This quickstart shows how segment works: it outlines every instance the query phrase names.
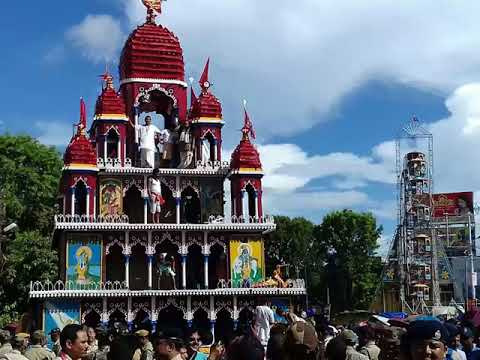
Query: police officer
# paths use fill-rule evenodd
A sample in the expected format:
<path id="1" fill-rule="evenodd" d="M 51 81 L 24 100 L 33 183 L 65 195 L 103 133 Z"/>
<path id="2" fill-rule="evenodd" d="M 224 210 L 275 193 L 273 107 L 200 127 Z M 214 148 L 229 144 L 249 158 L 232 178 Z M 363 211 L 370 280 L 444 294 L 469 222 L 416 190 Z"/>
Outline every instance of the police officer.
<path id="1" fill-rule="evenodd" d="M 146 330 L 142 329 L 135 332 L 135 334 L 139 340 L 140 346 L 136 351 L 134 354 L 133 359 L 140 360 L 153 360 L 153 346 L 151 342 L 149 340 L 149 332 Z"/>
<path id="2" fill-rule="evenodd" d="M 40 330 L 36 330 L 32 335 L 31 340 L 32 345 L 25 351 L 24 356 L 30 360 L 54 360 L 56 357 L 52 350 L 48 349 L 46 346 L 47 341 L 46 340 L 46 336 L 44 332 Z"/>
<path id="3" fill-rule="evenodd" d="M 53 353 L 58 357 L 60 355 L 61 349 L 60 338 L 60 334 L 61 332 L 59 328 L 55 328 L 51 330 L 49 334 L 52 342 L 53 343 L 52 348 Z"/>
<path id="4" fill-rule="evenodd" d="M 448 350 L 447 345 L 450 335 L 445 327 L 441 322 L 434 320 L 417 320 L 408 325 L 407 332 L 402 338 L 402 351 L 405 359 L 412 360 L 441 360 L 445 359 Z"/>

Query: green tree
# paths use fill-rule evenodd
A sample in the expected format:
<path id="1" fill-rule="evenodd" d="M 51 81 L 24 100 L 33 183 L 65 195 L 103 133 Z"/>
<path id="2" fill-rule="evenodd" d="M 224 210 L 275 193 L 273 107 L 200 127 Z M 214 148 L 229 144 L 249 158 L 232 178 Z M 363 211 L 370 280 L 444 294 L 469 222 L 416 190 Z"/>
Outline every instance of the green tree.
<path id="1" fill-rule="evenodd" d="M 4 323 L 14 319 L 26 310 L 28 303 L 28 293 L 30 281 L 41 280 L 53 280 L 57 273 L 57 264 L 56 253 L 52 250 L 51 241 L 52 227 L 59 181 L 62 167 L 62 160 L 55 148 L 45 146 L 29 136 L 20 136 L 2 135 L 0 139 L 0 207 L 2 208 L 0 222 L 1 229 L 12 222 L 17 223 L 19 231 L 15 234 L 1 234 L 3 255 L 0 264 L 0 319 L 0 327 Z"/>
<path id="2" fill-rule="evenodd" d="M 306 280 L 308 293 L 311 298 L 319 300 L 324 296 L 324 288 L 320 287 L 323 273 L 324 253 L 322 253 L 314 236 L 315 224 L 304 218 L 291 218 L 284 216 L 275 216 L 275 222 L 278 228 L 265 240 L 265 249 L 267 269 L 267 276 L 271 276 L 272 272 L 276 265 L 281 264 L 288 265 L 288 274 L 290 278 L 301 278 Z"/>
<path id="3" fill-rule="evenodd" d="M 38 230 L 45 235 L 51 233 L 54 210 L 62 166 L 62 160 L 55 148 L 43 145 L 29 136 L 17 136 L 5 135 L 0 137 L 0 183 L 5 204 L 7 221 L 16 221 L 21 231 Z"/>
<path id="4" fill-rule="evenodd" d="M 322 224 L 315 228 L 315 234 L 320 250 L 328 257 L 328 285 L 331 291 L 332 299 L 332 310 L 336 312 L 348 309 L 367 309 L 373 299 L 377 285 L 380 280 L 381 264 L 380 258 L 374 255 L 378 245 L 378 240 L 383 230 L 381 226 L 377 227 L 375 216 L 369 213 L 358 213 L 351 210 L 344 210 L 330 213 L 323 220 Z"/>

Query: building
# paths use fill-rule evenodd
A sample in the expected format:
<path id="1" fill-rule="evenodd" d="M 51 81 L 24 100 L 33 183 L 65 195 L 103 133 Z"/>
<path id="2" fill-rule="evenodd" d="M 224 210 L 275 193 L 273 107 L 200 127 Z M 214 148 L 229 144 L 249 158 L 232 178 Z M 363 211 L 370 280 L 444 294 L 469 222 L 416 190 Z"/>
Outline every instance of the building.
<path id="1" fill-rule="evenodd" d="M 94 325 L 124 322 L 131 329 L 145 328 L 154 331 L 158 328 L 172 325 L 193 326 L 219 331 L 230 330 L 249 319 L 258 298 L 268 296 L 276 306 L 289 306 L 305 293 L 304 281 L 283 279 L 279 271 L 270 278 L 265 273 L 264 238 L 276 228 L 273 217 L 264 214 L 262 183 L 263 172 L 259 154 L 252 141 L 255 135 L 252 122 L 246 112 L 240 141 L 229 161 L 222 158 L 222 129 L 225 124 L 220 101 L 213 95 L 209 78 L 209 60 L 200 80 L 200 93 L 197 97 L 192 87 L 188 106 L 183 55 L 179 40 L 169 29 L 155 23 L 162 2 L 144 1 L 148 9 L 146 21 L 131 33 L 122 51 L 119 67 L 119 90 L 115 89 L 113 76 L 106 72 L 90 128 L 87 132 L 86 104 L 81 100 L 80 117 L 76 131 L 65 151 L 59 199 L 60 214 L 55 217 L 54 245 L 59 255 L 60 274 L 57 283 L 31 283 L 30 297 L 35 303 L 44 331 L 74 321 Z M 224 181 L 230 179 L 231 214 L 224 214 Z M 149 114 L 157 124 L 162 121 L 161 129 L 143 126 Z M 153 178 L 153 168 L 158 168 L 158 178 Z"/>

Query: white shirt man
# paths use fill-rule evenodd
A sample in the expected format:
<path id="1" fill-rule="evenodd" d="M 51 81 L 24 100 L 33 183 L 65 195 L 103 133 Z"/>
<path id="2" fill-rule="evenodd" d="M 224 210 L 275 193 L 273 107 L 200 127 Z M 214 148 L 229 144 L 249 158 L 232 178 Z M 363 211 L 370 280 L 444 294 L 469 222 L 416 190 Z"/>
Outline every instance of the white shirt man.
<path id="1" fill-rule="evenodd" d="M 255 327 L 257 334 L 257 336 L 263 345 L 267 345 L 270 335 L 270 328 L 275 322 L 273 310 L 269 306 L 262 304 L 255 308 Z"/>
<path id="2" fill-rule="evenodd" d="M 145 116 L 145 125 L 137 125 L 136 129 L 139 141 L 139 146 L 141 158 L 141 166 L 153 168 L 155 164 L 155 156 L 156 148 L 155 139 L 157 135 L 162 133 L 156 126 L 152 124 L 151 116 Z"/>

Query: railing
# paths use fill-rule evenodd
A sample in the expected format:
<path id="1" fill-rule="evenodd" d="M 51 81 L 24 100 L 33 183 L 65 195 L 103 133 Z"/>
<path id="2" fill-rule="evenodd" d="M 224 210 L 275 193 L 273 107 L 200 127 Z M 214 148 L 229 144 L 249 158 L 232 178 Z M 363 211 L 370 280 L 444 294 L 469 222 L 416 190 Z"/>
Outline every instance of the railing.
<path id="1" fill-rule="evenodd" d="M 53 282 L 47 280 L 43 282 L 39 281 L 30 282 L 30 292 L 49 292 L 72 291 L 110 291 L 115 292 L 122 291 L 129 291 L 126 281 L 121 281 L 91 282 L 92 283 L 83 284 L 72 281 L 68 281 L 64 282 L 60 280 Z M 231 280 L 219 280 L 216 289 L 201 289 L 205 291 L 225 289 L 231 290 L 238 289 L 260 289 L 264 288 L 277 289 L 305 289 L 305 281 L 302 279 L 289 279 L 284 282 L 288 285 L 284 288 L 273 286 L 267 286 L 261 287 L 257 286 L 245 287 L 232 287 Z M 145 289 L 146 291 L 162 291 L 159 289 Z M 182 289 L 177 291 L 197 290 L 199 289 Z M 172 292 L 176 290 L 168 290 Z M 143 291 L 141 290 L 133 290 L 136 291 Z"/>
<path id="2" fill-rule="evenodd" d="M 129 217 L 126 215 L 114 215 L 98 216 L 88 215 L 90 216 L 82 215 L 67 215 L 57 214 L 54 219 L 56 223 L 73 223 L 80 224 L 84 223 L 87 224 L 92 223 L 125 224 L 129 224 Z M 261 217 L 226 216 L 228 217 L 220 216 L 213 216 L 213 215 L 208 218 L 207 224 L 216 225 L 229 224 L 227 225 L 236 224 L 266 224 L 271 225 L 275 224 L 274 217 L 270 215 L 266 215 Z M 192 225 L 202 225 L 200 224 L 189 224 Z"/>
<path id="3" fill-rule="evenodd" d="M 112 215 L 100 216 L 102 215 L 97 216 L 89 215 L 91 216 L 83 215 L 67 215 L 57 214 L 54 218 L 56 223 L 108 223 L 125 224 L 129 224 L 129 217 L 126 215 Z"/>
<path id="4" fill-rule="evenodd" d="M 123 163 L 119 158 L 97 158 L 97 167 L 101 169 L 109 169 L 130 168 L 135 167 L 131 159 L 127 157 Z M 200 170 L 209 171 L 228 170 L 230 167 L 230 161 L 203 161 L 199 160 L 196 163 L 194 168 L 178 169 L 179 170 Z M 170 169 L 175 169 L 173 168 L 167 168 Z"/>

